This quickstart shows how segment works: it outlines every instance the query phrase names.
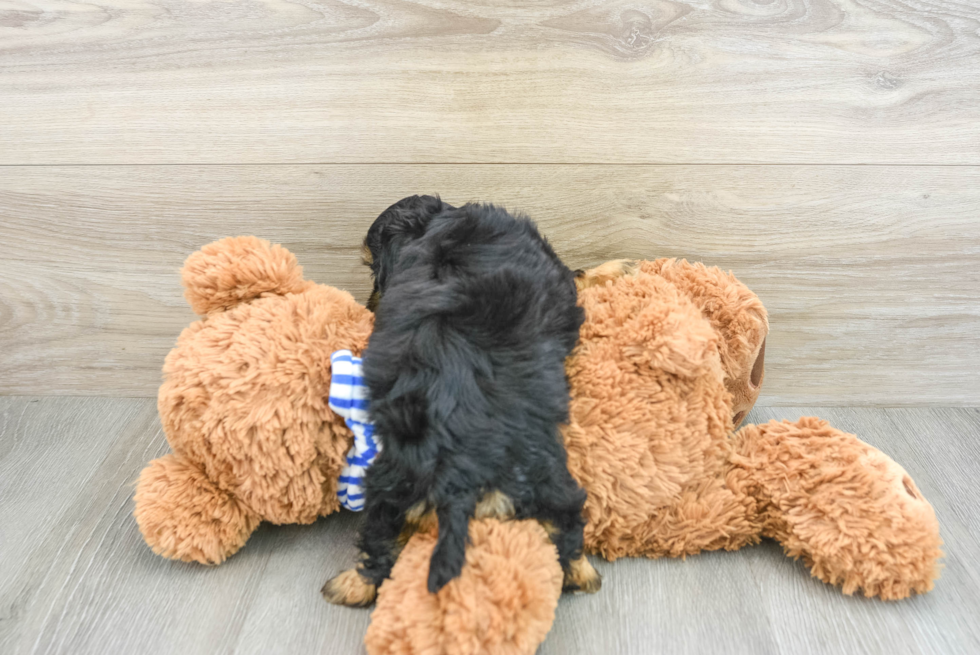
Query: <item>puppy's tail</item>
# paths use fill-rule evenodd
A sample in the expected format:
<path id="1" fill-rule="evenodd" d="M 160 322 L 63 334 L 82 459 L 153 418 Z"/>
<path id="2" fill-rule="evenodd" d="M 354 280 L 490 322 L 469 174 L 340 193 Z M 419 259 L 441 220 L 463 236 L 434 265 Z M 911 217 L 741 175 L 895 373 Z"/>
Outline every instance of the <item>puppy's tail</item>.
<path id="1" fill-rule="evenodd" d="M 430 593 L 436 593 L 460 574 L 465 562 L 465 551 L 468 540 L 469 519 L 473 516 L 475 503 L 473 498 L 454 498 L 443 504 L 437 502 L 438 540 L 431 557 L 427 586 Z"/>

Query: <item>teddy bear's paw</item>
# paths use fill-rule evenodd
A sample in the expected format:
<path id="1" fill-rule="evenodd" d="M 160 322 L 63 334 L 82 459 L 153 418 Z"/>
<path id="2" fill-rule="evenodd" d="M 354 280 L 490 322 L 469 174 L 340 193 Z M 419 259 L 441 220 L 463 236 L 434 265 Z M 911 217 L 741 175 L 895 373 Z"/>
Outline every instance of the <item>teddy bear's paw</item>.
<path id="1" fill-rule="evenodd" d="M 211 565 L 221 563 L 241 548 L 260 522 L 260 517 L 243 506 L 235 496 L 217 487 L 198 466 L 177 454 L 169 454 L 150 462 L 142 472 L 136 486 L 134 515 L 144 539 L 154 552 L 166 558 Z"/>
<path id="2" fill-rule="evenodd" d="M 460 575 L 436 594 L 429 593 L 427 586 L 428 567 L 438 538 L 436 531 L 415 533 L 398 558 L 389 577 L 381 586 L 364 641 L 368 655 L 437 653 L 461 655 L 534 655 L 551 628 L 561 591 L 562 573 L 556 548 L 541 525 L 536 520 L 471 520 L 465 565 Z"/>
<path id="3" fill-rule="evenodd" d="M 333 604 L 354 607 L 367 607 L 374 603 L 377 595 L 377 587 L 364 579 L 356 569 L 350 569 L 339 574 L 326 582 L 321 590 L 324 599 Z"/>
<path id="4" fill-rule="evenodd" d="M 568 570 L 564 572 L 563 591 L 587 593 L 591 594 L 600 591 L 602 584 L 602 577 L 593 567 L 584 554 L 577 559 L 570 562 Z"/>
<path id="5" fill-rule="evenodd" d="M 751 490 L 766 508 L 763 535 L 778 540 L 788 555 L 805 561 L 814 577 L 842 588 L 847 595 L 860 591 L 866 596 L 894 600 L 929 591 L 939 575 L 942 541 L 935 512 L 906 471 L 886 454 L 816 417 L 804 417 L 795 422 L 784 421 L 742 428 L 733 438 L 735 469 L 729 479 L 742 478 L 750 482 L 743 487 Z"/>

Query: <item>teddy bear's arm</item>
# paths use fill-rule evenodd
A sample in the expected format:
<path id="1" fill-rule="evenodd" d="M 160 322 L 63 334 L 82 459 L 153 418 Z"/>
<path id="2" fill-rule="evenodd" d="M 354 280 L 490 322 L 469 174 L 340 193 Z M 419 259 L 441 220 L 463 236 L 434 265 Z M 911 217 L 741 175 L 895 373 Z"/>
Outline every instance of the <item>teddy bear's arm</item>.
<path id="1" fill-rule="evenodd" d="M 260 523 L 260 518 L 237 501 L 234 495 L 221 490 L 211 482 L 199 467 L 180 455 L 168 454 L 151 462 L 140 474 L 135 495 L 135 516 L 144 539 L 156 554 L 172 559 L 217 565 L 239 550 Z"/>

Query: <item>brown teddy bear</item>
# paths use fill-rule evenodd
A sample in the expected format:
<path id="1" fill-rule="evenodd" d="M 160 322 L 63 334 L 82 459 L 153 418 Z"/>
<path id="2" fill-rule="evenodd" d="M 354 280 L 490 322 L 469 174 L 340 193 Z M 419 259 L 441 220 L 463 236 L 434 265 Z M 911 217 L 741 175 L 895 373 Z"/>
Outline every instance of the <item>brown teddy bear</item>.
<path id="1" fill-rule="evenodd" d="M 754 403 L 763 380 L 767 316 L 758 298 L 729 274 L 685 261 L 659 260 L 652 262 L 612 262 L 580 275 L 580 301 L 587 313 L 579 345 L 566 363 L 572 394 L 570 423 L 563 430 L 571 471 L 588 492 L 586 542 L 588 550 L 612 560 L 624 556 L 682 556 L 712 549 L 735 549 L 767 537 L 778 539 L 789 556 L 803 558 L 814 575 L 849 592 L 894 599 L 929 590 L 937 576 L 940 541 L 934 513 L 903 469 L 879 451 L 815 418 L 734 429 Z M 344 292 L 303 280 L 294 258 L 283 248 L 246 236 L 220 241 L 189 257 L 183 272 L 187 298 L 203 319 L 186 329 L 166 361 L 159 401 L 161 420 L 174 453 L 153 461 L 139 478 L 135 513 L 145 540 L 159 555 L 216 564 L 239 549 L 260 521 L 307 523 L 338 509 L 337 481 L 353 436 L 327 403 L 331 353 L 344 348 L 358 354 L 367 345 L 373 316 Z M 544 527 L 532 522 L 480 517 L 472 523 L 464 573 L 435 596 L 426 592 L 426 564 L 435 540 L 431 524 L 408 540 L 389 579 L 381 588 L 366 640 L 369 653 L 533 653 L 549 630 L 561 590 L 562 573 Z"/>
<path id="2" fill-rule="evenodd" d="M 937 575 L 941 541 L 934 512 L 905 471 L 885 454 L 815 418 L 747 426 L 731 434 L 756 401 L 763 378 L 767 315 L 759 299 L 731 275 L 687 261 L 661 260 L 650 262 L 611 262 L 579 276 L 580 300 L 587 314 L 578 345 L 566 364 L 571 387 L 570 423 L 562 429 L 572 472 L 587 491 L 586 549 L 611 560 L 625 556 L 687 556 L 706 550 L 733 550 L 767 537 L 777 539 L 790 557 L 802 558 L 814 576 L 852 592 L 894 600 L 930 590 Z M 560 591 L 560 571 L 553 548 L 540 530 L 535 547 L 531 528 L 519 524 L 477 520 L 471 531 L 472 546 L 459 583 L 432 597 L 425 590 L 425 564 L 436 539 L 432 532 L 415 536 L 403 550 L 389 580 L 382 585 L 365 642 L 371 655 L 394 653 L 534 653 L 550 624 Z M 513 606 L 532 610 L 527 618 L 506 611 Z M 513 561 L 519 556 L 527 575 Z"/>

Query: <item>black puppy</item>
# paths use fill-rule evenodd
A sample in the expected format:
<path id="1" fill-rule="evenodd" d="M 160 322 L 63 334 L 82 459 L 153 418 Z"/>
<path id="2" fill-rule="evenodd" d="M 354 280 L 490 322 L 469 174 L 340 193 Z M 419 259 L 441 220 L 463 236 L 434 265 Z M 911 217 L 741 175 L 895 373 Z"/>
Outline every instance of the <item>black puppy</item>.
<path id="1" fill-rule="evenodd" d="M 370 411 L 383 449 L 365 477 L 365 519 L 359 544 L 364 556 L 357 568 L 339 575 L 324 585 L 323 594 L 331 602 L 350 605 L 370 605 L 412 530 L 437 517 L 438 541 L 429 563 L 428 590 L 435 593 L 462 571 L 471 517 L 533 518 L 543 522 L 558 550 L 567 588 L 596 592 L 602 580 L 582 554 L 585 493 L 569 473 L 558 425 L 568 419 L 569 392 L 563 362 L 576 343 L 584 312 L 578 306 L 573 276 L 527 218 L 515 217 L 492 205 L 468 204 L 458 209 L 429 196 L 411 196 L 388 208 L 373 224 L 365 241 L 365 258 L 371 266 L 375 285 L 370 306 L 376 307 L 376 324 L 364 357 L 364 376 L 370 392 Z"/>

